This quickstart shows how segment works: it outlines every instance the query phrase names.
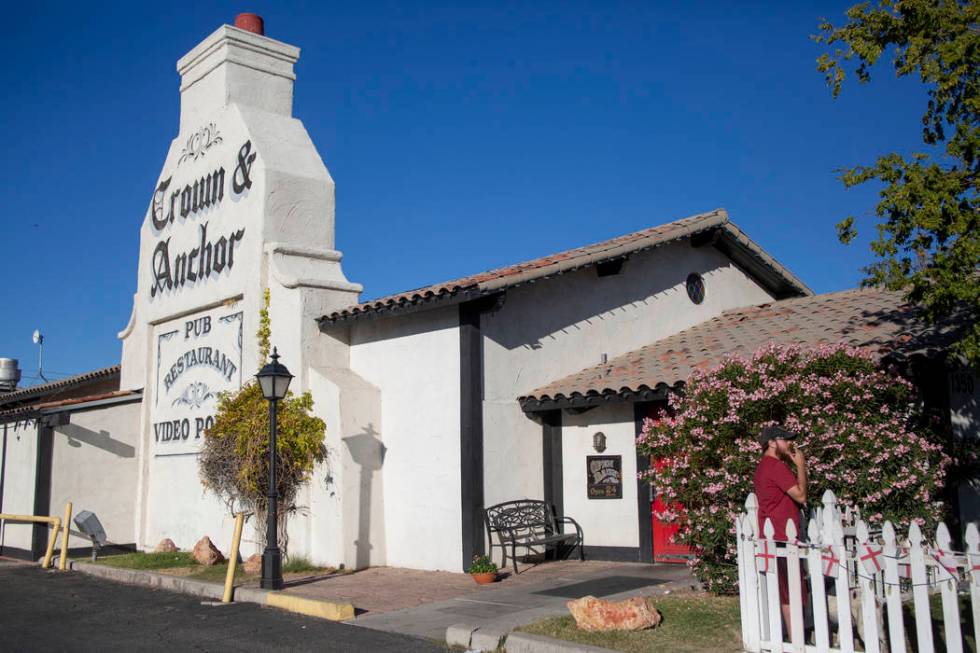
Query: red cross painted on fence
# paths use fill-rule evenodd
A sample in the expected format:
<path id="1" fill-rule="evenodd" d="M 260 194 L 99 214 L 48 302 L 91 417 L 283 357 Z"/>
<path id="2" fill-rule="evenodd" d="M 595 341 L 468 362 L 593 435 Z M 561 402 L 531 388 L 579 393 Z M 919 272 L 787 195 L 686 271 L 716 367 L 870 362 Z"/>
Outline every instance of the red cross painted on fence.
<path id="1" fill-rule="evenodd" d="M 860 545 L 865 549 L 866 553 L 859 558 L 869 573 L 874 574 L 880 572 L 882 569 L 881 564 L 877 558 L 883 554 L 883 549 L 880 547 L 875 547 L 867 545 Z"/>
<path id="2" fill-rule="evenodd" d="M 824 571 L 824 575 L 832 577 L 836 577 L 838 573 L 838 567 L 840 560 L 834 553 L 833 548 L 828 546 L 822 549 L 822 554 L 821 558 L 826 564 Z"/>
<path id="3" fill-rule="evenodd" d="M 756 553 L 755 557 L 756 557 L 759 570 L 763 573 L 769 573 L 770 569 L 770 559 L 775 560 L 777 557 L 775 553 L 770 553 L 769 548 L 769 541 L 762 541 L 763 553 Z"/>

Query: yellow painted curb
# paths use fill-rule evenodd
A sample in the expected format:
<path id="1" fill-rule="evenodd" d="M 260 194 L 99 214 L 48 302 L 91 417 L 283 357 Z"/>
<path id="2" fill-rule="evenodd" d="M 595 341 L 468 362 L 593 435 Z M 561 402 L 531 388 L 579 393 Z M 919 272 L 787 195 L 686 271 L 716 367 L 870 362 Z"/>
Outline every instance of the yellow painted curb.
<path id="1" fill-rule="evenodd" d="M 354 615 L 353 605 L 349 603 L 323 601 L 308 599 L 275 592 L 271 592 L 267 596 L 266 605 L 310 616 L 336 621 L 353 619 Z"/>

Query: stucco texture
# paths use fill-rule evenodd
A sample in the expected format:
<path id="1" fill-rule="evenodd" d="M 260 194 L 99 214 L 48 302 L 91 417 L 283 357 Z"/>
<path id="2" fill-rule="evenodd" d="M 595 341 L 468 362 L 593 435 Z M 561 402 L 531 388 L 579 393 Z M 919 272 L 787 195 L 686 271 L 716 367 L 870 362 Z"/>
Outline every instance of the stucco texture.
<path id="1" fill-rule="evenodd" d="M 38 429 L 34 420 L 0 426 L 3 433 L 3 458 L 2 462 L 3 484 L 2 504 L 0 504 L 0 512 L 15 514 L 34 515 L 34 497 L 38 435 Z M 32 525 L 25 523 L 9 523 L 5 522 L 0 537 L 0 545 L 28 551 L 31 549 Z"/>
<path id="2" fill-rule="evenodd" d="M 770 294 L 722 253 L 710 247 L 692 248 L 688 242 L 679 242 L 639 253 L 627 260 L 619 274 L 599 278 L 594 267 L 509 290 L 503 308 L 483 316 L 485 382 L 484 421 L 485 503 L 489 505 L 521 497 L 540 498 L 543 494 L 541 426 L 523 414 L 516 399 L 540 386 L 599 362 L 605 353 L 610 359 L 715 316 L 727 309 L 769 301 Z M 701 305 L 690 302 L 685 287 L 686 277 L 693 272 L 703 275 L 706 295 Z"/>
<path id="3" fill-rule="evenodd" d="M 383 444 L 384 512 L 388 565 L 423 569 L 459 571 L 463 565 L 460 542 L 461 524 L 460 433 L 460 353 L 458 308 L 450 307 L 406 316 L 393 320 L 373 320 L 352 326 L 350 368 L 381 391 L 381 422 L 370 435 Z"/>
<path id="4" fill-rule="evenodd" d="M 564 514 L 573 518 L 582 526 L 585 546 L 637 547 L 639 543 L 639 529 L 637 515 L 637 501 L 635 427 L 632 404 L 605 405 L 579 415 L 563 414 L 562 439 L 563 488 Z M 589 499 L 587 495 L 587 455 L 622 456 L 622 499 Z M 600 455 L 593 447 L 593 434 L 601 431 L 606 437 L 606 449 Z"/>
<path id="5" fill-rule="evenodd" d="M 55 427 L 53 441 L 51 495 L 51 514 L 61 517 L 66 502 L 72 502 L 74 515 L 83 509 L 96 514 L 103 526 L 110 541 L 119 544 L 135 543 L 135 513 L 137 482 L 137 461 L 136 457 L 140 420 L 140 402 L 72 413 L 70 424 Z M 76 539 L 71 546 L 86 546 L 87 542 Z"/>

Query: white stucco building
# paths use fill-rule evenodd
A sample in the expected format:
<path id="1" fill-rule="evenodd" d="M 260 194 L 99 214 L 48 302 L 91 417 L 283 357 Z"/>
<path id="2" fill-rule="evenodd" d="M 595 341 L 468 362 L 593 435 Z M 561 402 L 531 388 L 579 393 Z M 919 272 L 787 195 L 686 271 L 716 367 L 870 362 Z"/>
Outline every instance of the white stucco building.
<path id="1" fill-rule="evenodd" d="M 731 336 L 731 315 L 775 305 L 793 306 L 799 316 L 822 303 L 861 308 L 841 294 L 818 297 L 718 210 L 679 219 L 610 241 L 368 302 L 361 302 L 361 286 L 345 278 L 334 237 L 334 184 L 303 124 L 291 114 L 297 48 L 242 29 L 224 25 L 180 59 L 180 122 L 139 228 L 140 256 L 131 318 L 121 333 L 121 365 L 77 378 L 0 395 L 3 448 L 0 511 L 58 515 L 66 499 L 98 514 L 113 542 L 150 550 L 165 536 L 187 549 L 206 533 L 223 547 L 232 516 L 198 480 L 197 453 L 214 413 L 217 392 L 239 389 L 261 367 L 255 335 L 264 294 L 269 291 L 273 341 L 294 376 L 292 390 L 313 392 L 316 414 L 326 421 L 329 458 L 297 498 L 302 509 L 290 518 L 290 552 L 327 564 L 357 567 L 380 565 L 461 571 L 474 553 L 486 550 L 482 513 L 486 506 L 524 497 L 544 499 L 582 524 L 587 557 L 653 562 L 655 551 L 649 488 L 635 479 L 647 463 L 633 445 L 639 423 L 687 378 L 676 371 L 729 351 L 753 349 L 771 337 L 807 342 L 845 336 L 842 330 L 755 333 L 750 337 Z M 0 536 L 2 554 L 37 555 L 45 530 L 10 524 Z M 976 422 L 976 390 L 950 402 L 947 409 L 969 431 Z M 618 482 L 598 487 L 586 465 L 599 456 L 618 473 Z M 700 333 L 702 348 L 691 352 L 684 338 Z M 665 364 L 683 353 L 682 365 Z"/>

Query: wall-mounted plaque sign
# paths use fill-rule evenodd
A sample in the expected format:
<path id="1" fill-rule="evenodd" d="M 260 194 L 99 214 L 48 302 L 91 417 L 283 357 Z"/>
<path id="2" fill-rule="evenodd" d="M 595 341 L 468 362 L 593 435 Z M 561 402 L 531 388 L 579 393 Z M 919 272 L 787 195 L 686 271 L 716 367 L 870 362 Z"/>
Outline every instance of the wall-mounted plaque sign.
<path id="1" fill-rule="evenodd" d="M 587 490 L 589 499 L 622 499 L 622 457 L 618 455 L 600 455 L 598 456 L 587 456 Z"/>
<path id="2" fill-rule="evenodd" d="M 155 354 L 156 390 L 151 407 L 153 452 L 156 456 L 196 453 L 200 447 L 204 431 L 212 425 L 219 392 L 238 390 L 242 384 L 242 345 L 243 311 L 234 307 L 221 307 L 193 314 L 159 325 L 156 330 Z"/>

